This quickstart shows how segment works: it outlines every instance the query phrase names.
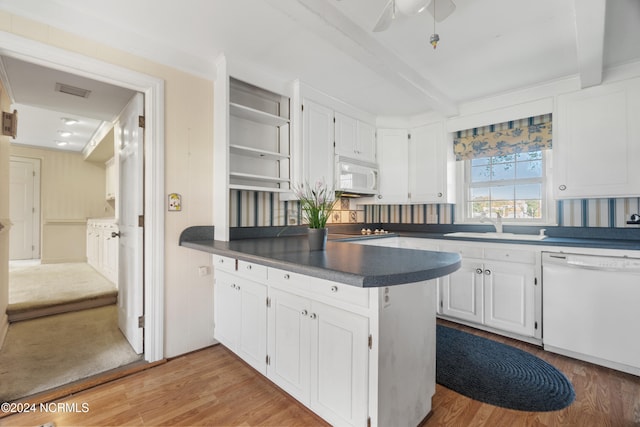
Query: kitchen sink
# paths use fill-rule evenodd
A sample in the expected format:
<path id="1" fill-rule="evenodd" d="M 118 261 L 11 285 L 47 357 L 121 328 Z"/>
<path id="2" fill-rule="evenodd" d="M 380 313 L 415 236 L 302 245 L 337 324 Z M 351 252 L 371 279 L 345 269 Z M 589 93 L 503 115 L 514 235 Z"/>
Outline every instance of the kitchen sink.
<path id="1" fill-rule="evenodd" d="M 548 236 L 544 235 L 522 234 L 498 232 L 454 232 L 445 234 L 444 236 L 449 237 L 457 237 L 476 238 L 493 239 L 516 240 L 543 240 Z"/>

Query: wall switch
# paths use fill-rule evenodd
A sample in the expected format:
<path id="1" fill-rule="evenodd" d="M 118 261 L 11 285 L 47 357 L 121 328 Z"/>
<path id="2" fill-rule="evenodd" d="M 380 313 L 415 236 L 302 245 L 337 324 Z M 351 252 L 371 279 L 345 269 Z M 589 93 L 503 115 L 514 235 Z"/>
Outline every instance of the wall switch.
<path id="1" fill-rule="evenodd" d="M 198 273 L 200 277 L 203 277 L 209 275 L 211 271 L 209 266 L 202 266 L 198 267 Z"/>
<path id="2" fill-rule="evenodd" d="M 389 287 L 385 287 L 383 293 L 383 308 L 386 308 L 390 306 L 391 305 L 390 296 L 390 291 Z"/>

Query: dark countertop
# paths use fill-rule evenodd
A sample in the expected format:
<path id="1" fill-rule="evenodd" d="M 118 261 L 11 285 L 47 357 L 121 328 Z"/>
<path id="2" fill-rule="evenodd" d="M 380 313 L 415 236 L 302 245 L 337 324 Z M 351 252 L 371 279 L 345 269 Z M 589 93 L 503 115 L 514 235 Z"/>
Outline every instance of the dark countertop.
<path id="1" fill-rule="evenodd" d="M 199 233 L 187 232 L 186 239 L 181 237 L 180 245 L 185 247 L 282 269 L 289 271 L 360 287 L 383 287 L 429 280 L 449 274 L 460 268 L 461 260 L 459 254 L 362 245 L 334 240 L 344 236 L 331 236 L 324 251 L 309 251 L 306 236 L 287 236 L 234 240 L 227 242 L 210 239 L 197 240 Z"/>

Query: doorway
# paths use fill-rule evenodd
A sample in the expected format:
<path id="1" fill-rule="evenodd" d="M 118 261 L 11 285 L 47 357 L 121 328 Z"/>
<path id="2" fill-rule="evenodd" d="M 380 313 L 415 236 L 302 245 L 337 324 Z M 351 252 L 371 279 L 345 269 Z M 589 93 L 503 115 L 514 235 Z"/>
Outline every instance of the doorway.
<path id="1" fill-rule="evenodd" d="M 144 146 L 144 157 L 147 163 L 144 172 L 144 185 L 143 190 L 145 194 L 143 227 L 145 263 L 138 268 L 146 279 L 144 286 L 145 319 L 144 338 L 145 342 L 144 359 L 149 362 L 161 360 L 163 356 L 163 278 L 164 226 L 163 219 L 164 169 L 163 111 L 164 97 L 163 82 L 158 79 L 83 56 L 4 33 L 0 33 L 0 55 L 33 61 L 53 69 L 71 72 L 78 72 L 87 77 L 128 88 L 143 93 L 146 124 L 145 137 L 150 143 Z"/>
<path id="2" fill-rule="evenodd" d="M 12 156 L 10 160 L 10 217 L 13 224 L 10 230 L 10 245 L 9 256 L 10 260 L 30 260 L 39 258 L 40 248 L 40 237 L 39 233 L 40 227 L 39 215 L 40 209 L 40 160 L 31 158 Z"/>

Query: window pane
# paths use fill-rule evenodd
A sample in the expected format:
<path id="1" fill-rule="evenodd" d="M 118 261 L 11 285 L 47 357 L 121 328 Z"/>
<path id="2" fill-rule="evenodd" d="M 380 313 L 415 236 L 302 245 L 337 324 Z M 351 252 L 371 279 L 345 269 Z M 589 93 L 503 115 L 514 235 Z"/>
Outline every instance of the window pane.
<path id="1" fill-rule="evenodd" d="M 472 167 L 471 172 L 471 182 L 485 182 L 491 180 L 491 167 L 488 165 L 484 166 Z"/>
<path id="2" fill-rule="evenodd" d="M 540 219 L 542 216 L 542 212 L 541 208 L 542 204 L 540 199 L 532 199 L 528 200 L 519 200 L 517 204 L 516 214 L 516 218 L 529 219 Z"/>
<path id="3" fill-rule="evenodd" d="M 471 217 L 474 218 L 479 218 L 481 217 L 483 212 L 488 212 L 489 210 L 489 202 L 488 200 L 486 201 L 476 202 L 470 203 L 470 207 L 469 212 L 471 213 Z"/>
<path id="4" fill-rule="evenodd" d="M 470 190 L 469 199 L 472 201 L 476 201 L 489 200 L 490 197 L 489 188 L 483 187 L 485 188 L 479 188 L 472 187 Z"/>
<path id="5" fill-rule="evenodd" d="M 538 160 L 542 159 L 542 151 L 535 151 L 533 152 L 528 152 L 518 153 L 516 156 L 518 161 L 537 160 Z"/>
<path id="6" fill-rule="evenodd" d="M 513 201 L 514 197 L 514 185 L 508 185 L 504 186 L 492 186 L 490 192 L 492 201 L 502 201 L 506 200 L 509 201 Z"/>
<path id="7" fill-rule="evenodd" d="M 514 162 L 515 160 L 516 155 L 515 154 L 511 154 L 509 155 L 499 156 L 495 156 L 491 159 L 493 159 L 493 163 L 499 163 Z"/>
<path id="8" fill-rule="evenodd" d="M 515 177 L 515 163 L 501 163 L 493 165 L 493 180 L 513 180 Z"/>
<path id="9" fill-rule="evenodd" d="M 516 187 L 515 196 L 516 200 L 521 199 L 541 199 L 541 184 L 527 184 L 523 185 L 519 185 Z"/>
<path id="10" fill-rule="evenodd" d="M 542 176 L 542 160 L 534 160 L 532 161 L 519 162 L 516 165 L 517 172 L 516 177 L 519 179 L 534 178 Z"/>
<path id="11" fill-rule="evenodd" d="M 483 157 L 479 158 L 475 158 L 471 160 L 471 165 L 474 166 L 481 166 L 490 164 L 491 157 Z"/>

